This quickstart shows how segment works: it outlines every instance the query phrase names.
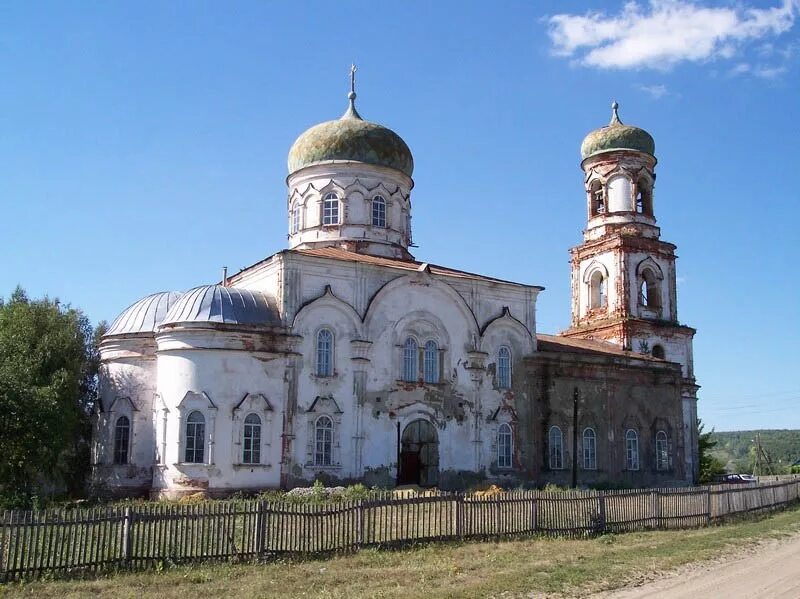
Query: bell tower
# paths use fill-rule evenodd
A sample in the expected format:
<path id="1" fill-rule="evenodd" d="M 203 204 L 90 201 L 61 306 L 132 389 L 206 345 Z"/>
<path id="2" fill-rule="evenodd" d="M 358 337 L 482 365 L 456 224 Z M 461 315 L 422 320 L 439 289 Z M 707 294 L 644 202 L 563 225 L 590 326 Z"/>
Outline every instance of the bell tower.
<path id="1" fill-rule="evenodd" d="M 684 441 L 687 448 L 685 470 L 687 476 L 696 479 L 697 471 L 696 406 L 697 390 L 693 368 L 692 341 L 695 330 L 678 322 L 675 256 L 676 246 L 661 239 L 655 216 L 654 197 L 656 157 L 654 140 L 646 130 L 621 123 L 617 103 L 613 102 L 611 123 L 588 134 L 582 144 L 581 149 L 587 207 L 587 226 L 583 233 L 583 242 L 570 250 L 571 259 L 572 314 L 570 327 L 562 336 L 608 341 L 626 350 L 681 364 L 683 377 L 682 389 Z"/>

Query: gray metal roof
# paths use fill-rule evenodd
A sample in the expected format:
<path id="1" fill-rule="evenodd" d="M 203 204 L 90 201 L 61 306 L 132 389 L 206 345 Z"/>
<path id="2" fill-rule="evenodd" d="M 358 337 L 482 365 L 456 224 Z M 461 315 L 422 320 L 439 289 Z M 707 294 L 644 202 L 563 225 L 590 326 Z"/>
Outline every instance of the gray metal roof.
<path id="1" fill-rule="evenodd" d="M 143 298 L 131 305 L 116 318 L 106 333 L 106 336 L 128 334 L 153 332 L 162 322 L 170 309 L 178 300 L 182 294 L 177 292 L 160 292 Z"/>
<path id="2" fill-rule="evenodd" d="M 171 308 L 162 323 L 162 325 L 191 322 L 209 322 L 246 325 L 280 325 L 280 317 L 274 300 L 263 293 L 234 287 L 224 287 L 220 285 L 207 285 L 188 290 Z"/>

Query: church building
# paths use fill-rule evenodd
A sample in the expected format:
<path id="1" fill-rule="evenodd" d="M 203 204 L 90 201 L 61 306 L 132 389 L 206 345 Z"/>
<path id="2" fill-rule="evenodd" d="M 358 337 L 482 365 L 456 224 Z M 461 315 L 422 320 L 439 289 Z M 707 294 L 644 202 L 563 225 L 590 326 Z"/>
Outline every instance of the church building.
<path id="1" fill-rule="evenodd" d="M 121 312 L 101 341 L 100 397 L 95 416 L 92 481 L 97 495 L 172 497 L 203 491 L 212 496 L 309 484 L 317 479 L 332 485 L 354 482 L 383 486 L 410 484 L 460 490 L 485 479 L 504 485 L 678 485 L 692 483 L 697 474 L 696 401 L 691 329 L 678 321 L 674 245 L 661 240 L 654 209 L 655 143 L 647 131 L 621 123 L 615 102 L 611 122 L 587 135 L 581 148 L 588 217 L 582 243 L 571 250 L 572 320 L 570 328 L 555 336 L 536 332 L 536 299 L 544 289 L 420 261 L 411 254 L 413 157 L 404 140 L 390 129 L 363 119 L 356 109 L 353 68 L 348 107 L 341 118 L 316 125 L 301 134 L 288 153 L 288 247 L 214 284 L 148 295 Z"/>

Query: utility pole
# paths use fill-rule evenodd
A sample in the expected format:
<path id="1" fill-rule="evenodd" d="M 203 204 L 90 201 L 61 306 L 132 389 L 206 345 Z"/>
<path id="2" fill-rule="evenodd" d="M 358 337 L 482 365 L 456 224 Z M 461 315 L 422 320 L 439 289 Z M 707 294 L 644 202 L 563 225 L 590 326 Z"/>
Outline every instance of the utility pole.
<path id="1" fill-rule="evenodd" d="M 578 388 L 575 386 L 573 396 L 573 423 L 572 430 L 573 428 L 572 449 L 572 487 L 573 489 L 577 487 L 577 476 L 578 454 L 577 456 L 578 448 L 578 414 L 579 392 Z"/>

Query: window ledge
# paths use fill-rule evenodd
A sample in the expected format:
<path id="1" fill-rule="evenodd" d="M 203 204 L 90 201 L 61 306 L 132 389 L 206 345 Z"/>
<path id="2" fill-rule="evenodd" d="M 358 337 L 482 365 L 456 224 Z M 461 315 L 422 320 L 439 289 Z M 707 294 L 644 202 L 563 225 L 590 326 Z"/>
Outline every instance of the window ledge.
<path id="1" fill-rule="evenodd" d="M 342 470 L 342 464 L 328 465 L 315 465 L 310 463 L 306 463 L 304 467 L 310 470 L 321 471 L 338 470 Z"/>
<path id="2" fill-rule="evenodd" d="M 244 470 L 248 469 L 255 470 L 268 470 L 272 468 L 272 464 L 266 464 L 262 463 L 256 464 L 247 464 L 238 463 L 232 464 L 233 470 Z"/>
<path id="3" fill-rule="evenodd" d="M 172 465 L 177 468 L 187 468 L 210 469 L 216 467 L 215 464 L 187 462 L 177 462 Z"/>

